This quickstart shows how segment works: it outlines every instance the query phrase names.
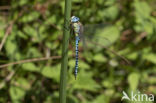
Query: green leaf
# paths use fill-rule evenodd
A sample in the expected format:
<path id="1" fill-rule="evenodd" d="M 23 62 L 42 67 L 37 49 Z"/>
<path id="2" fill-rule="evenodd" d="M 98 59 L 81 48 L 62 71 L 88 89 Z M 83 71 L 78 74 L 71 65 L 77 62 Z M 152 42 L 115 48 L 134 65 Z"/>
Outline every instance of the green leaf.
<path id="1" fill-rule="evenodd" d="M 33 58 L 37 57 L 36 58 L 38 57 L 42 57 L 42 55 L 39 51 L 39 50 L 33 47 L 32 47 L 28 49 L 26 56 L 30 58 L 30 57 L 32 58 L 35 57 Z"/>
<path id="2" fill-rule="evenodd" d="M 135 13 L 138 18 L 148 18 L 150 15 L 151 9 L 149 5 L 144 1 L 135 0 L 134 5 L 136 11 L 135 12 L 137 13 Z"/>
<path id="3" fill-rule="evenodd" d="M 79 60 L 79 67 L 85 69 L 89 69 L 90 67 L 87 63 L 81 60 Z"/>
<path id="4" fill-rule="evenodd" d="M 148 34 L 152 34 L 153 33 L 153 29 L 154 27 L 151 22 L 144 22 L 144 24 L 143 25 L 145 30 Z M 151 36 L 152 35 L 150 35 L 150 36 Z"/>
<path id="5" fill-rule="evenodd" d="M 135 91 L 137 89 L 139 82 L 140 75 L 137 73 L 131 73 L 128 77 L 128 84 L 129 82 L 130 89 Z"/>
<path id="6" fill-rule="evenodd" d="M 24 32 L 28 35 L 32 37 L 37 37 L 37 30 L 31 26 L 27 25 L 24 27 Z"/>
<path id="7" fill-rule="evenodd" d="M 108 39 L 106 43 L 105 41 L 107 40 L 102 39 L 104 40 L 100 39 L 99 38 L 99 43 L 97 40 L 97 43 L 102 44 L 106 46 L 110 45 L 110 43 L 114 43 L 115 41 L 119 39 L 120 33 L 119 29 L 115 26 L 108 26 L 110 27 L 105 27 L 105 28 L 98 31 L 97 30 L 97 34 L 96 32 L 98 38 L 98 36 L 102 38 L 107 38 Z"/>
<path id="8" fill-rule="evenodd" d="M 107 60 L 106 56 L 105 58 L 101 53 L 97 54 L 93 57 L 93 61 L 94 60 L 98 62 L 106 62 Z"/>
<path id="9" fill-rule="evenodd" d="M 100 94 L 102 95 L 97 96 L 92 103 L 110 103 L 110 97 L 104 94 Z"/>
<path id="10" fill-rule="evenodd" d="M 60 64 L 57 65 L 52 67 L 48 66 L 44 67 L 42 71 L 41 72 L 42 75 L 48 78 L 51 78 L 57 81 L 58 83 L 59 81 L 59 79 L 60 75 L 59 77 L 60 73 Z"/>
<path id="11" fill-rule="evenodd" d="M 28 3 L 28 0 L 19 0 L 19 2 L 18 2 L 20 6 L 22 6 Z"/>
<path id="12" fill-rule="evenodd" d="M 79 68 L 88 69 L 90 66 L 86 63 L 80 60 L 79 60 L 78 64 L 79 62 Z M 75 59 L 71 59 L 69 62 L 69 66 L 72 68 L 76 67 L 75 66 Z"/>
<path id="13" fill-rule="evenodd" d="M 105 3 L 106 6 L 109 6 L 115 3 L 117 1 L 115 0 L 106 0 Z"/>
<path id="14" fill-rule="evenodd" d="M 102 0 L 97 0 L 97 4 L 101 4 L 105 1 Z"/>
<path id="15" fill-rule="evenodd" d="M 113 85 L 112 81 L 108 80 L 104 80 L 102 83 L 102 85 L 106 88 L 112 88 L 113 86 Z"/>
<path id="16" fill-rule="evenodd" d="M 25 90 L 22 89 L 22 88 L 14 86 L 12 86 L 9 88 L 9 92 L 12 100 L 15 101 L 21 100 L 24 96 L 25 94 Z"/>
<path id="17" fill-rule="evenodd" d="M 147 80 L 149 84 L 155 84 L 156 82 L 156 77 L 152 76 L 154 77 L 148 77 L 148 80 Z"/>
<path id="18" fill-rule="evenodd" d="M 2 39 L 4 35 L 4 30 L 0 29 L 0 39 L 1 41 L 1 37 Z"/>
<path id="19" fill-rule="evenodd" d="M 28 36 L 23 33 L 23 32 L 19 30 L 17 34 L 18 36 L 24 39 L 28 39 Z"/>
<path id="20" fill-rule="evenodd" d="M 63 1 L 61 1 L 60 6 L 61 4 L 61 8 L 62 14 L 64 14 L 65 6 L 64 4 L 66 3 Z"/>
<path id="21" fill-rule="evenodd" d="M 58 42 L 53 42 L 55 43 L 48 42 L 47 41 L 45 45 L 49 48 L 53 50 L 57 50 L 55 49 L 61 44 Z"/>
<path id="22" fill-rule="evenodd" d="M 57 21 L 57 17 L 53 15 L 52 16 L 47 19 L 46 18 L 45 24 L 55 24 Z"/>
<path id="23" fill-rule="evenodd" d="M 40 15 L 40 13 L 36 11 L 30 11 L 32 12 L 28 13 L 21 18 L 20 17 L 20 22 L 21 22 L 25 23 L 30 22 L 37 19 Z"/>
<path id="24" fill-rule="evenodd" d="M 148 53 L 144 55 L 143 54 L 143 59 L 144 59 L 153 63 L 156 64 L 156 54 L 152 53 Z"/>
<path id="25" fill-rule="evenodd" d="M 114 20 L 118 15 L 119 9 L 117 5 L 112 5 L 114 6 L 111 6 L 105 10 L 103 11 L 104 17 L 108 18 L 112 20 Z"/>
<path id="26" fill-rule="evenodd" d="M 74 77 L 72 83 L 73 81 L 73 88 L 77 89 L 86 90 L 92 91 L 96 91 L 101 87 L 92 79 L 92 75 L 94 75 L 90 72 L 87 72 L 83 70 L 82 70 L 78 72 L 77 80 L 75 81 Z"/>
<path id="27" fill-rule="evenodd" d="M 31 86 L 30 85 L 29 81 L 26 79 L 22 77 L 21 77 L 16 80 L 16 81 L 23 90 L 29 90 Z"/>
<path id="28" fill-rule="evenodd" d="M 22 63 L 22 68 L 25 70 L 33 72 L 37 72 L 40 71 L 40 68 L 34 65 L 36 64 L 32 63 L 24 63 L 23 65 Z"/>
<path id="29" fill-rule="evenodd" d="M 131 59 L 132 60 L 136 60 L 136 59 L 138 56 L 138 52 L 134 52 L 130 54 L 128 54 L 127 58 Z"/>
<path id="30" fill-rule="evenodd" d="M 17 41 L 16 43 L 14 32 L 9 36 L 9 37 L 6 42 L 5 44 L 5 48 L 8 55 L 14 55 L 15 56 L 17 49 Z"/>

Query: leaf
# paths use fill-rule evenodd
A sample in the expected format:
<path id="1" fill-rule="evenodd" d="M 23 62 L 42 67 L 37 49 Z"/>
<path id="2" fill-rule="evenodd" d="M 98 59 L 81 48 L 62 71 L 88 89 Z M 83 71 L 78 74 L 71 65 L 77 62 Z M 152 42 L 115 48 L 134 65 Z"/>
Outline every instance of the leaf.
<path id="1" fill-rule="evenodd" d="M 107 27 L 102 30 L 97 31 L 96 35 L 97 33 L 97 36 L 104 38 L 106 38 L 112 43 L 113 43 L 117 40 L 119 39 L 119 35 L 120 33 L 119 29 L 116 29 L 118 28 L 114 26 L 111 26 Z M 102 42 L 99 44 L 104 44 L 105 46 L 104 42 L 99 41 Z M 109 44 L 109 43 L 108 42 L 108 44 Z"/>
<path id="2" fill-rule="evenodd" d="M 145 30 L 148 34 L 151 34 L 153 33 L 153 29 L 154 27 L 151 22 L 144 22 L 143 26 Z M 148 35 L 150 36 L 152 35 Z"/>
<path id="3" fill-rule="evenodd" d="M 4 30 L 0 29 L 0 39 L 1 41 L 1 37 L 2 39 L 4 35 Z"/>
<path id="4" fill-rule="evenodd" d="M 30 22 L 37 19 L 40 15 L 40 13 L 36 11 L 30 11 L 32 12 L 28 13 L 27 14 L 20 18 L 20 22 L 21 22 L 25 23 Z M 24 1 L 26 0 L 22 0 Z"/>
<path id="5" fill-rule="evenodd" d="M 89 69 L 90 67 L 88 64 L 81 60 L 79 62 L 79 67 L 85 69 Z"/>
<path id="6" fill-rule="evenodd" d="M 28 36 L 23 33 L 23 32 L 19 30 L 17 34 L 18 36 L 24 39 L 28 39 Z"/>
<path id="7" fill-rule="evenodd" d="M 8 55 L 15 55 L 17 50 L 17 41 L 16 43 L 14 32 L 9 36 L 9 37 L 6 42 L 5 44 L 5 48 Z"/>
<path id="8" fill-rule="evenodd" d="M 60 64 L 57 65 L 52 67 L 48 66 L 45 66 L 41 72 L 42 75 L 48 78 L 50 78 L 56 80 L 58 83 L 59 81 L 59 79 L 60 75 L 59 77 L 60 73 L 60 67 L 61 69 Z"/>
<path id="9" fill-rule="evenodd" d="M 66 3 L 63 1 L 60 2 L 62 14 L 64 14 L 65 6 L 64 4 Z"/>
<path id="10" fill-rule="evenodd" d="M 102 4 L 103 2 L 103 0 L 97 0 L 97 4 Z"/>
<path id="11" fill-rule="evenodd" d="M 26 92 L 24 92 L 26 91 L 22 89 L 22 88 L 14 86 L 12 86 L 9 88 L 9 92 L 12 100 L 13 101 L 21 100 L 24 96 Z"/>
<path id="12" fill-rule="evenodd" d="M 28 3 L 28 1 L 26 0 L 19 0 L 18 4 L 21 6 L 22 6 Z"/>
<path id="13" fill-rule="evenodd" d="M 23 65 L 22 63 L 22 68 L 25 70 L 33 72 L 37 72 L 40 71 L 40 68 L 34 65 L 36 64 L 32 63 L 24 63 Z"/>
<path id="14" fill-rule="evenodd" d="M 110 97 L 113 96 L 114 92 L 115 93 L 114 89 L 106 89 L 104 92 L 104 94 Z"/>
<path id="15" fill-rule="evenodd" d="M 90 52 L 89 53 L 86 49 L 83 53 L 83 57 L 85 57 L 86 61 L 90 63 L 92 62 L 93 58 L 94 55 Z"/>
<path id="16" fill-rule="evenodd" d="M 136 60 L 136 59 L 138 56 L 138 52 L 134 52 L 130 54 L 128 54 L 127 58 L 131 59 L 132 60 Z"/>
<path id="17" fill-rule="evenodd" d="M 79 68 L 88 69 L 90 66 L 86 63 L 80 60 L 79 60 L 78 64 L 79 62 Z M 69 62 L 69 66 L 72 68 L 76 67 L 75 66 L 75 59 L 71 59 Z"/>
<path id="18" fill-rule="evenodd" d="M 131 73 L 128 77 L 128 82 L 131 89 L 132 90 L 136 91 L 135 90 L 137 89 L 139 82 L 140 75 L 139 74 L 134 72 L 135 73 Z"/>
<path id="19" fill-rule="evenodd" d="M 115 0 L 106 0 L 105 3 L 106 6 L 109 6 L 115 3 L 117 1 Z"/>
<path id="20" fill-rule="evenodd" d="M 22 77 L 21 77 L 16 80 L 16 81 L 23 90 L 29 90 L 31 86 L 30 85 L 28 80 Z"/>
<path id="21" fill-rule="evenodd" d="M 33 47 L 32 47 L 28 49 L 26 56 L 30 58 L 31 57 L 32 58 L 34 58 L 37 57 L 35 58 L 42 57 L 42 55 L 39 51 L 39 50 Z"/>
<path id="22" fill-rule="evenodd" d="M 135 0 L 134 4 L 133 4 L 135 8 L 136 12 L 137 13 L 135 13 L 137 17 L 138 15 L 138 18 L 148 18 L 150 15 L 151 9 L 149 5 L 144 1 Z"/>
<path id="23" fill-rule="evenodd" d="M 23 31 L 28 35 L 32 37 L 37 37 L 37 33 L 36 29 L 31 26 L 27 25 L 25 26 Z"/>
<path id="24" fill-rule="evenodd" d="M 75 80 L 73 77 L 73 82 L 75 82 L 73 86 L 74 89 L 86 90 L 93 91 L 97 91 L 100 87 L 92 78 L 92 73 L 91 72 L 87 72 L 83 70 L 81 70 L 78 74 L 76 81 Z"/>
<path id="25" fill-rule="evenodd" d="M 53 44 L 50 42 L 46 42 L 46 44 L 45 45 L 49 48 L 53 50 L 57 50 L 55 49 L 58 47 L 60 43 L 58 42 L 54 42 Z"/>
<path id="26" fill-rule="evenodd" d="M 102 85 L 106 88 L 112 88 L 114 84 L 115 83 L 113 83 L 109 80 L 104 80 L 102 83 Z"/>
<path id="27" fill-rule="evenodd" d="M 156 54 L 152 53 L 148 53 L 148 54 L 143 55 L 143 59 L 144 59 L 153 63 L 156 64 Z"/>
<path id="28" fill-rule="evenodd" d="M 97 96 L 93 101 L 92 103 L 110 103 L 110 97 L 104 94 L 100 94 L 102 95 Z"/>
<path id="29" fill-rule="evenodd" d="M 156 77 L 152 76 L 154 77 L 148 77 L 148 83 L 151 84 L 155 84 L 156 82 Z"/>
<path id="30" fill-rule="evenodd" d="M 105 17 L 109 19 L 114 20 L 118 15 L 119 9 L 117 5 L 113 5 L 103 11 L 104 17 Z"/>
<path id="31" fill-rule="evenodd" d="M 105 58 L 101 53 L 97 54 L 93 57 L 93 61 L 94 60 L 98 62 L 106 62 L 107 60 L 106 56 Z"/>
<path id="32" fill-rule="evenodd" d="M 46 18 L 45 24 L 53 24 L 57 22 L 57 17 L 53 15 L 51 16 L 47 19 Z"/>
<path id="33" fill-rule="evenodd" d="M 143 1 L 135 0 L 135 2 L 133 4 L 134 8 L 135 8 L 136 24 L 134 27 L 137 32 L 141 32 L 144 31 L 148 33 L 149 34 L 151 34 L 147 36 L 151 36 L 151 35 L 153 32 L 154 27 L 152 22 L 150 21 L 151 17 L 151 8 L 148 4 L 147 2 Z"/>

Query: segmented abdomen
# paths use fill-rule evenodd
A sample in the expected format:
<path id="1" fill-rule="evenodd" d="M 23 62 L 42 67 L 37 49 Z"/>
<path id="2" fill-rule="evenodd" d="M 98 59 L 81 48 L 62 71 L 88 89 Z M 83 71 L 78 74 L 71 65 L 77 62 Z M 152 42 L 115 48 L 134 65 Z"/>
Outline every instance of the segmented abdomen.
<path id="1" fill-rule="evenodd" d="M 76 79 L 78 71 L 78 51 L 79 53 L 78 49 L 79 41 L 80 40 L 79 36 L 76 36 L 76 46 L 75 50 L 76 54 L 75 57 L 76 55 L 75 68 L 75 79 Z"/>

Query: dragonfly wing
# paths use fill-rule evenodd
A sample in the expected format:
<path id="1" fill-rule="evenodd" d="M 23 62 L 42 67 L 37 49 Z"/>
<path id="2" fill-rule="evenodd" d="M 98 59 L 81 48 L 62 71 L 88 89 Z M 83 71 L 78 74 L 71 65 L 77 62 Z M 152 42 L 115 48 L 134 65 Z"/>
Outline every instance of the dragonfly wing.
<path id="1" fill-rule="evenodd" d="M 120 36 L 120 32 L 119 28 L 115 25 L 107 24 L 96 24 L 92 25 L 88 25 L 84 26 L 83 36 L 85 39 L 85 44 L 87 44 L 87 48 L 89 44 L 89 48 L 91 45 L 91 48 L 95 51 L 96 51 L 100 50 L 104 48 L 111 52 L 117 56 L 121 58 L 129 64 L 131 63 L 124 57 L 120 55 L 116 52 L 110 49 L 109 50 L 109 46 L 110 46 L 116 42 L 118 39 L 119 41 Z"/>
<path id="2" fill-rule="evenodd" d="M 86 46 L 84 34 L 84 27 L 79 21 L 80 25 L 80 31 L 79 35 L 80 39 L 81 40 L 83 44 L 83 48 L 87 47 Z"/>
<path id="3" fill-rule="evenodd" d="M 99 44 L 101 44 L 108 47 L 109 46 L 113 44 L 115 41 L 116 43 L 117 38 L 118 40 L 119 38 L 120 33 L 117 27 L 113 25 L 109 24 L 104 24 L 105 23 L 101 24 L 97 24 L 89 25 L 85 25 L 83 29 L 83 38 L 85 38 L 85 42 L 87 41 L 91 42 L 95 42 Z"/>

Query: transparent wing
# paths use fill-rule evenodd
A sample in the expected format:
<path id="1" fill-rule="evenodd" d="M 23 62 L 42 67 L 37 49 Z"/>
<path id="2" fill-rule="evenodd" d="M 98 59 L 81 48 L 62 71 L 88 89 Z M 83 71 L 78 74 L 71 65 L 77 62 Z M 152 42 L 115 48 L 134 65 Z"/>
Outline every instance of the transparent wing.
<path id="1" fill-rule="evenodd" d="M 84 43 L 82 44 L 84 45 L 88 45 L 86 46 L 90 45 L 91 47 L 91 44 L 94 44 L 95 47 L 96 44 L 94 43 L 98 43 L 99 44 L 107 47 L 111 45 L 116 42 L 119 38 L 120 33 L 118 28 L 115 26 L 110 24 L 106 24 L 102 23 L 104 24 L 99 24 L 87 25 L 83 26 L 83 30 L 81 38 Z"/>
<path id="2" fill-rule="evenodd" d="M 83 36 L 80 36 L 82 41 L 84 42 L 82 43 L 84 48 L 86 49 L 87 48 L 92 48 L 94 50 L 98 51 L 104 48 L 121 58 L 126 61 L 126 62 L 130 64 L 128 60 L 127 59 L 120 55 L 116 52 L 110 49 L 109 47 L 113 44 L 118 40 L 119 40 L 120 36 L 120 32 L 119 28 L 115 25 L 109 24 L 103 24 L 105 23 L 101 24 L 87 25 L 83 26 L 83 31 L 81 35 Z"/>

